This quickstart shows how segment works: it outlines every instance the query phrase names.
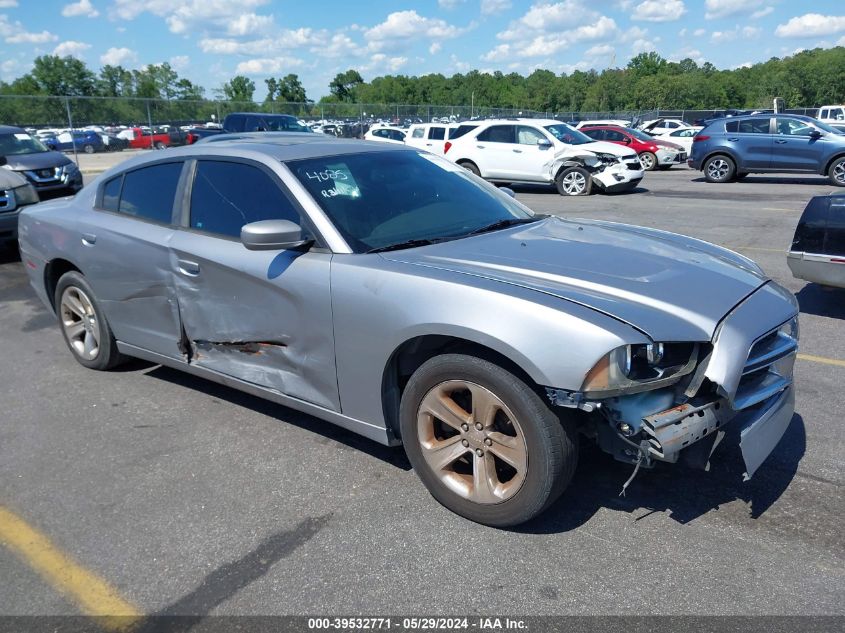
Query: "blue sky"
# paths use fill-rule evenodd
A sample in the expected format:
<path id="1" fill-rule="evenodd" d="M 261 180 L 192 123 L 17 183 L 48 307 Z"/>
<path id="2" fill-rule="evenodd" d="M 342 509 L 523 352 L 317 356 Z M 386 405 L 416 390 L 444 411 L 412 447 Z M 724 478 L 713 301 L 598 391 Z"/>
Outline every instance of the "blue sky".
<path id="1" fill-rule="evenodd" d="M 652 50 L 673 61 L 688 57 L 728 69 L 813 47 L 845 46 L 845 0 L 819 0 L 806 4 L 782 0 L 542 0 L 536 2 L 512 0 L 389 0 L 296 2 L 289 0 L 0 0 L 0 78 L 8 80 L 27 72 L 37 54 L 77 55 L 95 70 L 108 62 L 131 68 L 164 61 L 211 92 L 235 74 L 244 74 L 256 81 L 258 99 L 265 94 L 263 78 L 298 73 L 311 99 L 328 93 L 328 83 L 336 73 L 354 67 L 367 79 L 386 74 L 456 73 L 471 70 L 529 73 L 539 67 L 559 73 L 625 64 L 636 53 Z"/>

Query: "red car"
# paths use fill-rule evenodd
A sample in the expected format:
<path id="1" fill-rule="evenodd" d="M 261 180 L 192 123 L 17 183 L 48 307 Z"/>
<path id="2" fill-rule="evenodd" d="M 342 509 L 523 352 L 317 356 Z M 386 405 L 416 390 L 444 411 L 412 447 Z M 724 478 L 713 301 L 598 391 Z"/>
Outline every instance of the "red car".
<path id="1" fill-rule="evenodd" d="M 129 141 L 129 147 L 137 149 L 164 149 L 172 144 L 170 134 L 166 133 L 156 133 L 152 134 L 137 127 L 124 130 L 118 134 L 118 138 L 123 138 Z"/>
<path id="2" fill-rule="evenodd" d="M 676 164 L 684 165 L 687 158 L 686 151 L 679 145 L 660 139 L 654 138 L 643 132 L 638 130 L 616 126 L 607 125 L 605 126 L 585 126 L 579 130 L 596 141 L 605 141 L 627 146 L 636 151 L 644 170 L 651 171 L 659 168 L 665 170 Z"/>

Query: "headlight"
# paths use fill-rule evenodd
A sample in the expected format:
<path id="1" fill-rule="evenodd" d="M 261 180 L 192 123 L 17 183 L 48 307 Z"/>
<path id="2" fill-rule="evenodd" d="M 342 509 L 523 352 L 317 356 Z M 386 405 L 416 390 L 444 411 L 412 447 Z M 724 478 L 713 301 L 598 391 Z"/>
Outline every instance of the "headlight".
<path id="1" fill-rule="evenodd" d="M 621 161 L 618 157 L 612 154 L 604 153 L 596 153 L 597 158 L 603 163 L 608 164 L 614 164 Z"/>
<path id="2" fill-rule="evenodd" d="M 620 346 L 601 358 L 587 374 L 581 390 L 589 393 L 590 397 L 607 397 L 624 393 L 636 393 L 672 384 L 691 372 L 696 365 L 698 353 L 698 343 L 652 343 Z"/>
<path id="3" fill-rule="evenodd" d="M 799 321 L 799 317 L 797 315 L 781 326 L 778 331 L 789 336 L 797 341 L 800 335 Z"/>
<path id="4" fill-rule="evenodd" d="M 15 195 L 16 202 L 18 206 L 39 203 L 39 198 L 37 193 L 32 185 L 28 184 L 18 187 L 13 190 Z"/>

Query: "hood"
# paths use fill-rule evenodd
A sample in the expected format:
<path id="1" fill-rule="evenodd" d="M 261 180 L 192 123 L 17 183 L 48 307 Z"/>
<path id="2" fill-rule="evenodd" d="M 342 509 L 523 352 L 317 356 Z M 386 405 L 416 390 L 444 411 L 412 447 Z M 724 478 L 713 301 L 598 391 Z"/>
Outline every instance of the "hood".
<path id="1" fill-rule="evenodd" d="M 625 158 L 635 158 L 637 154 L 633 150 L 626 146 L 603 141 L 597 141 L 576 146 L 574 146 L 594 152 L 599 152 Z"/>
<path id="2" fill-rule="evenodd" d="M 590 220 L 570 220 L 547 218 L 538 222 L 462 239 L 416 248 L 382 253 L 387 259 L 412 265 L 432 267 L 466 275 L 482 277 L 535 290 L 586 306 L 631 325 L 657 341 L 710 341 L 718 323 L 732 308 L 768 280 L 751 260 L 715 245 L 678 235 L 641 227 Z"/>
<path id="3" fill-rule="evenodd" d="M 56 151 L 48 151 L 25 154 L 11 155 L 7 155 L 8 166 L 15 171 L 20 171 L 41 169 L 54 167 L 68 164 L 72 162 L 68 157 L 61 153 Z"/>
<path id="4" fill-rule="evenodd" d="M 673 149 L 678 150 L 683 150 L 682 146 L 678 144 L 661 138 L 656 137 L 651 140 L 651 142 L 659 147 L 664 147 Z"/>
<path id="5" fill-rule="evenodd" d="M 9 169 L 0 169 L 0 191 L 11 189 L 25 185 L 28 181 L 21 175 Z"/>

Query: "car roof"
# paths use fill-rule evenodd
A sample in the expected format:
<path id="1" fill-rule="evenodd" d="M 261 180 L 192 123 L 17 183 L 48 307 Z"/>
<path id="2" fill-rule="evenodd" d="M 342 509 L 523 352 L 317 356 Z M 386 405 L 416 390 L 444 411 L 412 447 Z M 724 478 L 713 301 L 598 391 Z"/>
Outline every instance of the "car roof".
<path id="1" fill-rule="evenodd" d="M 27 133 L 24 129 L 19 127 L 6 125 L 0 125 L 0 134 Z"/>

